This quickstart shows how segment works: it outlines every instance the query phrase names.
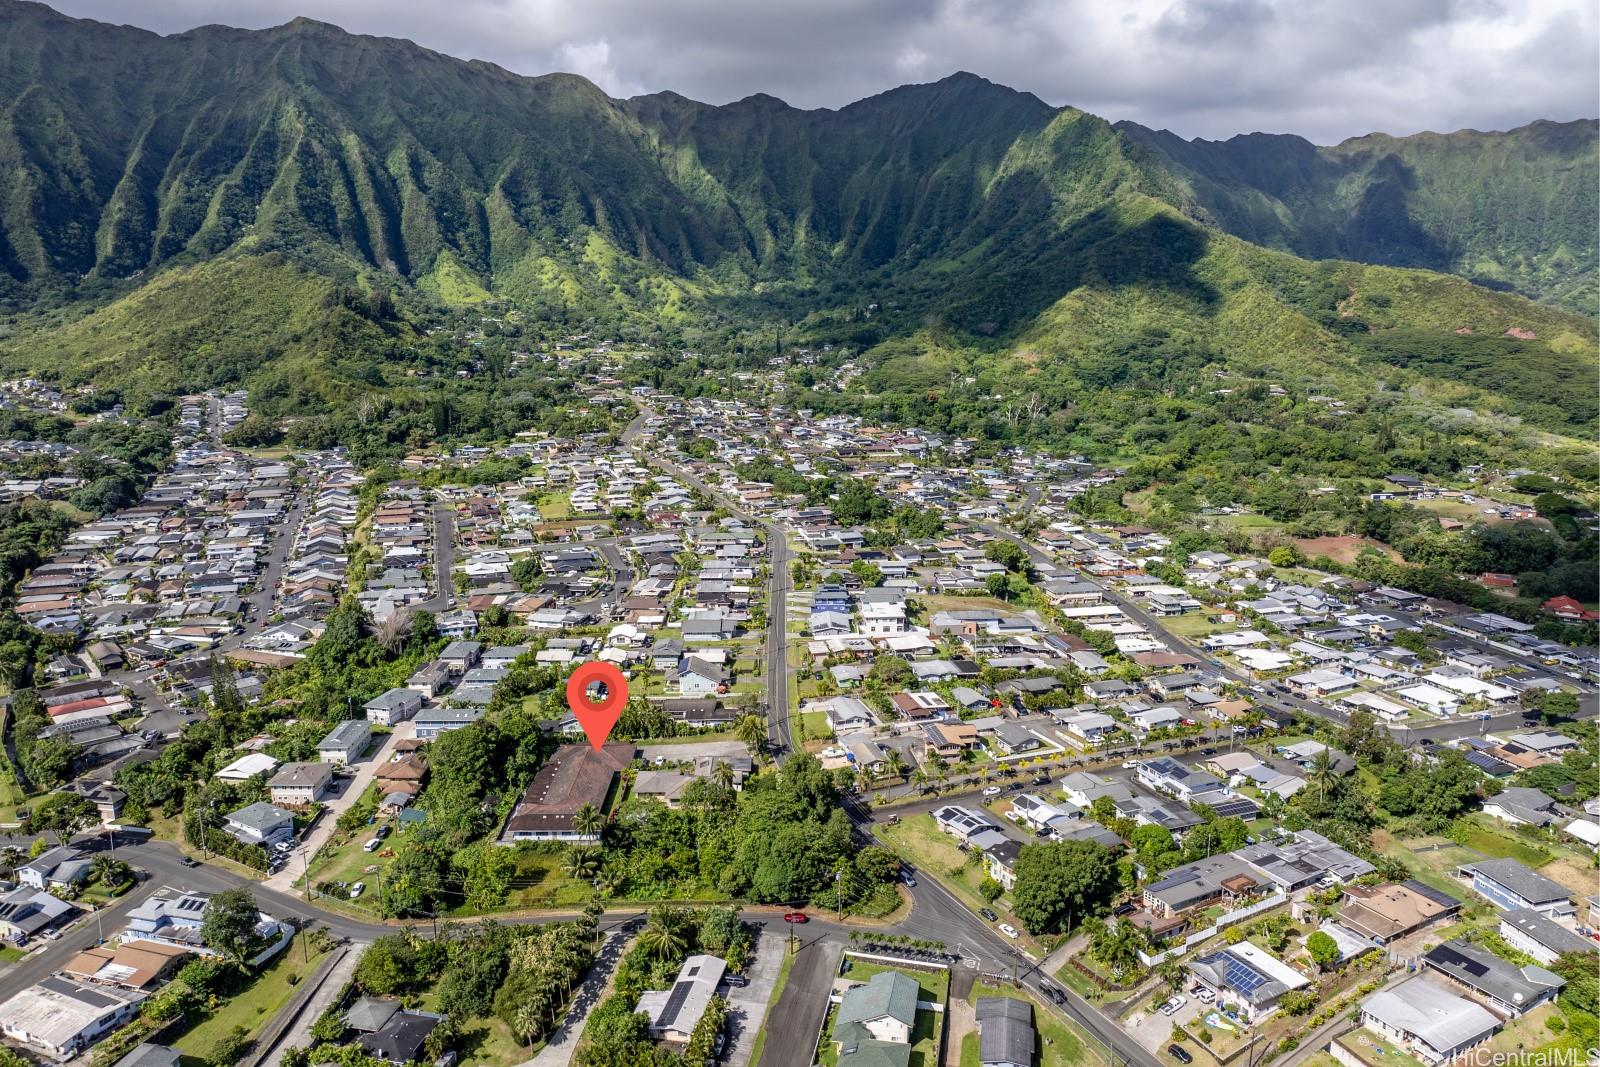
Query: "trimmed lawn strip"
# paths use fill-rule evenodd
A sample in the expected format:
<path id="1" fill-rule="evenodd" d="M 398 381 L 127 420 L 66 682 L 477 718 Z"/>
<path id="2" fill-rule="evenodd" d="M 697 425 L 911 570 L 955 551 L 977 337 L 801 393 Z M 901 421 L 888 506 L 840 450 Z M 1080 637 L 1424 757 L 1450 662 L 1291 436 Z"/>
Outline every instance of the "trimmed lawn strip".
<path id="1" fill-rule="evenodd" d="M 216 1044 L 228 1036 L 236 1026 L 243 1027 L 251 1040 L 258 1038 L 271 1020 L 294 996 L 299 982 L 312 974 L 325 954 L 321 951 L 306 961 L 301 957 L 304 950 L 298 943 L 303 935 L 297 935 L 256 977 L 252 982 L 183 1034 L 174 1044 L 185 1055 L 209 1060 Z"/>

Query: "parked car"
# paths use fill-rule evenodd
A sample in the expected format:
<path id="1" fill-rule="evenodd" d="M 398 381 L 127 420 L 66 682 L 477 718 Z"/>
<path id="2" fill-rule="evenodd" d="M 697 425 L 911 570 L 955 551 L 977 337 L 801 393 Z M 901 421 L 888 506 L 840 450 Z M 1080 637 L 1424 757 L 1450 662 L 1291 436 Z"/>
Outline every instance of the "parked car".
<path id="1" fill-rule="evenodd" d="M 351 885 L 348 895 L 350 899 L 355 899 L 361 896 L 365 889 L 364 882 L 358 881 Z"/>
<path id="2" fill-rule="evenodd" d="M 1133 760 L 1126 760 L 1121 763 L 1122 769 L 1136 769 L 1139 765 L 1137 761 Z"/>
<path id="3" fill-rule="evenodd" d="M 783 919 L 787 922 L 793 924 L 803 924 L 809 921 L 809 917 L 806 913 L 799 911 L 794 911 L 785 914 Z"/>
<path id="4" fill-rule="evenodd" d="M 184 856 L 180 861 L 181 865 L 187 868 L 194 868 L 200 866 L 200 862 L 189 856 Z"/>
<path id="5" fill-rule="evenodd" d="M 1184 1064 L 1189 1064 L 1193 1062 L 1193 1056 L 1179 1045 L 1169 1045 L 1168 1052 L 1175 1059 Z"/>
<path id="6" fill-rule="evenodd" d="M 362 847 L 364 852 L 370 853 L 375 851 L 382 845 L 382 839 L 378 837 L 374 837 L 365 842 Z"/>
<path id="7" fill-rule="evenodd" d="M 1014 927 L 1007 923 L 1000 923 L 998 929 L 1009 938 L 1016 939 L 1020 936 L 1019 931 Z"/>
<path id="8" fill-rule="evenodd" d="M 374 835 L 376 839 L 381 840 L 385 839 L 391 833 L 392 827 L 386 824 L 377 828 Z"/>
<path id="9" fill-rule="evenodd" d="M 745 975 L 734 973 L 729 973 L 724 975 L 724 981 L 728 986 L 741 988 L 749 986 L 749 980 Z"/>
<path id="10" fill-rule="evenodd" d="M 979 913 L 983 918 L 992 923 L 998 921 L 998 915 L 992 910 L 988 908 L 980 908 Z"/>
<path id="11" fill-rule="evenodd" d="M 986 798 L 991 798 L 1000 795 L 1002 789 L 998 786 L 988 786 L 982 790 L 982 796 Z"/>

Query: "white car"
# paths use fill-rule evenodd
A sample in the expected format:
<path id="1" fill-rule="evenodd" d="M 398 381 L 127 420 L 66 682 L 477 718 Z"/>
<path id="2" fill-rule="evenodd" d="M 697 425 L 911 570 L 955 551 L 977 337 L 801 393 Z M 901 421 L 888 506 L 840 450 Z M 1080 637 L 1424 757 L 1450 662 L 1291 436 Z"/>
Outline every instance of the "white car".
<path id="1" fill-rule="evenodd" d="M 1136 769 L 1140 764 L 1134 760 L 1127 760 L 1120 765 L 1124 769 Z"/>
<path id="2" fill-rule="evenodd" d="M 365 889 L 364 882 L 358 881 L 351 886 L 348 894 L 350 899 L 355 899 L 361 896 Z"/>
<path id="3" fill-rule="evenodd" d="M 1017 939 L 1020 935 L 1018 930 L 1008 923 L 1000 923 L 997 928 L 1004 934 L 1011 939 Z"/>
<path id="4" fill-rule="evenodd" d="M 994 797 L 1000 795 L 1002 791 L 1000 787 L 996 786 L 989 786 L 982 791 L 982 795 L 987 798 Z"/>

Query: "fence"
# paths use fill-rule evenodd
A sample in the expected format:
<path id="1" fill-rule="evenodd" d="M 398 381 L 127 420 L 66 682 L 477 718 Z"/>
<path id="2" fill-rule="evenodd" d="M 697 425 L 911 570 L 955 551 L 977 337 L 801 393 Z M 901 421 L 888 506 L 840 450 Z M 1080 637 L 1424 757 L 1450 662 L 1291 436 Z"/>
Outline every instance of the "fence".
<path id="1" fill-rule="evenodd" d="M 1288 901 L 1287 895 L 1280 893 L 1218 917 L 1210 927 L 1190 933 L 1180 945 L 1152 955 L 1141 949 L 1139 953 L 1140 962 L 1147 967 L 1153 967 L 1169 959 L 1179 957 L 1229 927 L 1261 913 L 1282 905 Z"/>

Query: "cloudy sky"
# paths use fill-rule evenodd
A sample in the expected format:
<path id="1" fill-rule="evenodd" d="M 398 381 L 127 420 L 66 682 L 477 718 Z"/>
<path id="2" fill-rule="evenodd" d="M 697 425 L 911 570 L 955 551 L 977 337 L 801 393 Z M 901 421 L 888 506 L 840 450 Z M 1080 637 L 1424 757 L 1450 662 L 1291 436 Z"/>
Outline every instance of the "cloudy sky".
<path id="1" fill-rule="evenodd" d="M 585 75 L 618 97 L 666 89 L 716 104 L 764 91 L 802 107 L 834 107 L 906 82 L 929 81 L 965 69 L 1047 100 L 1204 138 L 1253 131 L 1301 133 L 1323 144 L 1365 132 L 1508 128 L 1539 118 L 1594 117 L 1600 90 L 1600 7 L 1591 0 L 47 0 L 66 13 L 171 32 L 209 23 L 265 28 L 304 14 L 360 33 L 404 37 L 451 55 L 489 60 L 527 75 L 559 70 Z"/>

